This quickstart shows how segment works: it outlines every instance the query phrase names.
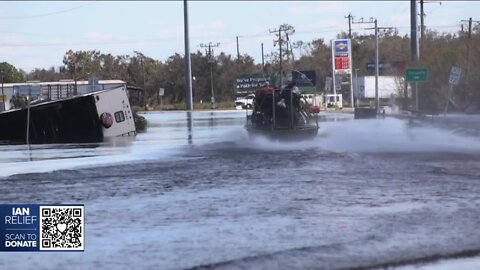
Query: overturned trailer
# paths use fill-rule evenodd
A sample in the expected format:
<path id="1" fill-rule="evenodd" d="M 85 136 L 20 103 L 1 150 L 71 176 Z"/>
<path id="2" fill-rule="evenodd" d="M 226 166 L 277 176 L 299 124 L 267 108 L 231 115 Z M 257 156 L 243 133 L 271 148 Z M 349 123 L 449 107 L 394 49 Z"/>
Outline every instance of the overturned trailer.
<path id="1" fill-rule="evenodd" d="M 98 91 L 58 100 L 38 102 L 18 109 L 0 112 L 0 144 L 38 144 L 61 143 L 85 143 L 100 142 L 109 137 L 122 136 L 131 136 L 136 134 L 134 119 L 127 95 L 125 86 Z"/>

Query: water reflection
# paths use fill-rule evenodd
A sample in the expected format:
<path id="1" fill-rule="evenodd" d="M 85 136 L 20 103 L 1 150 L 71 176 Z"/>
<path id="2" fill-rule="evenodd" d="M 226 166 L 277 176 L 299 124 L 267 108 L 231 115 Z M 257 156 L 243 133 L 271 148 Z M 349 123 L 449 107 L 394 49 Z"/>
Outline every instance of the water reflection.
<path id="1" fill-rule="evenodd" d="M 200 146 L 209 144 L 232 143 L 240 149 L 248 148 L 259 149 L 318 149 L 339 152 L 347 151 L 356 153 L 363 152 L 454 151 L 475 151 L 480 148 L 479 142 L 475 138 L 460 136 L 449 130 L 435 128 L 425 124 L 390 118 L 369 120 L 353 120 L 352 114 L 338 113 L 320 114 L 319 136 L 313 140 L 299 144 L 280 144 L 261 139 L 250 141 L 244 128 L 245 120 L 245 111 L 239 111 L 149 112 L 144 115 L 148 123 L 148 130 L 144 133 L 140 133 L 135 137 L 121 137 L 111 138 L 101 143 L 37 145 L 0 145 L 0 177 L 13 174 L 75 168 L 79 166 L 96 166 L 162 158 L 171 157 L 179 152 L 189 151 L 184 146 L 191 145 Z M 479 127 L 478 123 L 467 117 L 464 125 L 452 127 L 454 131 L 463 132 L 466 126 Z M 454 118 L 456 124 L 464 117 L 459 120 Z"/>
<path id="2" fill-rule="evenodd" d="M 187 111 L 187 119 L 188 137 L 188 143 L 189 145 L 193 144 L 193 124 L 192 113 L 191 111 Z"/>
<path id="3" fill-rule="evenodd" d="M 209 123 L 209 127 L 213 128 L 215 125 L 214 119 L 214 115 L 212 111 L 210 114 Z"/>
<path id="4" fill-rule="evenodd" d="M 99 143 L 69 144 L 57 144 L 13 145 L 4 145 L 0 146 L 0 150 L 2 154 L 0 157 L 0 163 L 13 162 L 22 162 L 43 160 L 56 159 L 70 159 L 88 157 L 117 154 L 122 152 L 122 148 L 126 148 L 131 147 L 135 139 L 134 137 L 116 137 L 107 139 L 103 142 Z"/>
<path id="5" fill-rule="evenodd" d="M 235 111 L 221 112 L 191 112 L 180 111 L 176 112 L 151 112 L 144 114 L 148 124 L 148 129 L 143 133 L 138 133 L 136 137 L 129 136 L 109 138 L 100 143 L 70 144 L 64 144 L 26 145 L 0 145 L 0 177 L 19 173 L 44 172 L 55 170 L 76 168 L 86 166 L 97 166 L 151 159 L 156 159 L 171 155 L 186 145 L 200 144 L 207 143 L 217 140 L 233 129 L 236 134 L 243 124 L 243 113 Z"/>

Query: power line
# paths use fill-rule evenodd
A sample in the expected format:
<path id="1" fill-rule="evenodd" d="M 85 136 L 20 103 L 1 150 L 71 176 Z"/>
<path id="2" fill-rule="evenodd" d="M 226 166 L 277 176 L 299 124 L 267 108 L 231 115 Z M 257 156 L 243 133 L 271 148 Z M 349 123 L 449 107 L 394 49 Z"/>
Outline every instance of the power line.
<path id="1" fill-rule="evenodd" d="M 57 11 L 48 13 L 39 14 L 35 15 L 15 16 L 0 16 L 0 19 L 26 19 L 43 17 L 60 14 L 68 12 L 85 7 L 86 6 L 91 5 L 97 2 L 98 1 L 93 1 L 95 2 L 90 2 L 83 5 L 78 6 L 71 8 Z"/>
<path id="2" fill-rule="evenodd" d="M 33 43 L 20 43 L 0 42 L 0 47 L 37 47 L 60 46 L 77 46 L 110 45 L 114 45 L 135 44 L 147 42 L 175 42 L 183 39 L 183 37 L 166 37 L 164 38 L 159 38 L 139 39 L 135 38 L 127 39 L 115 39 L 109 38 L 110 41 L 84 42 L 51 43 L 41 41 Z M 298 36 L 310 34 L 317 34 L 337 32 L 341 31 L 344 29 L 336 28 L 319 28 L 318 30 L 312 31 L 296 31 L 294 35 Z M 52 36 L 50 34 L 40 33 L 33 33 L 9 31 L 0 31 L 0 33 L 21 34 Z M 265 37 L 269 37 L 271 34 L 253 34 L 251 35 L 239 35 L 238 37 L 244 38 Z M 451 25 L 432 25 L 431 28 L 439 29 L 440 28 L 453 28 L 459 27 L 459 24 L 455 24 Z M 217 37 L 224 40 L 221 44 L 234 44 L 234 41 L 228 41 L 228 39 L 233 39 L 233 37 Z M 207 38 L 206 36 L 195 36 L 190 39 L 202 39 Z M 398 29 L 405 29 L 411 26 L 394 26 Z M 352 27 L 352 31 L 364 30 L 364 28 L 360 28 Z"/>
<path id="3" fill-rule="evenodd" d="M 58 37 L 58 34 L 49 34 L 41 33 L 23 32 L 9 31 L 1 30 L 0 33 L 12 34 L 17 35 L 26 35 L 39 36 L 54 37 Z"/>
<path id="4" fill-rule="evenodd" d="M 78 42 L 54 43 L 44 42 L 26 43 L 22 43 L 0 42 L 0 47 L 35 47 L 76 46 L 83 46 L 106 45 L 115 45 L 136 44 L 148 42 L 156 43 L 159 42 L 172 42 L 179 41 L 183 38 L 154 38 L 150 39 L 141 39 L 119 40 L 115 40 L 99 42 Z M 319 31 L 295 32 L 295 36 L 310 34 L 315 34 L 328 33 L 341 31 L 343 29 L 329 29 L 331 30 Z M 431 26 L 437 28 L 455 28 L 459 26 L 459 23 L 454 25 L 449 25 Z M 397 26 L 392 28 L 402 29 L 409 28 L 409 26 Z M 365 28 L 360 28 L 352 27 L 352 31 L 365 30 Z M 235 44 L 235 41 L 225 41 L 221 44 Z M 200 36 L 196 37 L 191 37 L 191 39 L 201 39 L 206 37 Z M 228 39 L 228 37 L 222 37 L 219 39 Z"/>

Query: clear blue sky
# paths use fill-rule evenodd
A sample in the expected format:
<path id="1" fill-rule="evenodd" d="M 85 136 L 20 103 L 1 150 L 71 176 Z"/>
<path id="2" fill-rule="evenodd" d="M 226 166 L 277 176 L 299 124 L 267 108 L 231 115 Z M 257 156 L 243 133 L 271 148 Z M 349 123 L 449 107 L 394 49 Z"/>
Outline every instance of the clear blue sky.
<path id="1" fill-rule="evenodd" d="M 175 53 L 184 54 L 183 35 L 183 1 L 0 1 L 0 62 L 6 61 L 29 72 L 34 68 L 45 68 L 62 65 L 63 56 L 67 50 L 95 50 L 116 55 L 131 54 L 136 50 L 162 62 Z M 344 17 L 350 13 L 357 19 L 377 18 L 379 26 L 398 27 L 400 34 L 408 34 L 410 22 L 410 1 L 402 1 L 189 1 L 190 48 L 192 52 L 203 49 L 198 45 L 209 42 L 220 43 L 216 53 L 223 51 L 236 57 L 236 36 L 239 36 L 240 52 L 250 54 L 259 64 L 261 60 L 261 43 L 264 43 L 265 54 L 273 50 L 273 35 L 268 31 L 286 22 L 295 27 L 296 32 L 291 38 L 291 42 L 300 40 L 307 42 L 317 38 L 332 39 L 337 33 L 348 30 L 348 20 Z M 471 17 L 475 20 L 480 20 L 480 1 L 426 1 L 425 8 L 426 17 L 425 22 L 427 28 L 442 32 L 457 32 L 460 28 L 461 20 L 467 20 Z M 362 30 L 369 25 L 353 24 L 353 32 L 367 33 L 373 30 Z"/>

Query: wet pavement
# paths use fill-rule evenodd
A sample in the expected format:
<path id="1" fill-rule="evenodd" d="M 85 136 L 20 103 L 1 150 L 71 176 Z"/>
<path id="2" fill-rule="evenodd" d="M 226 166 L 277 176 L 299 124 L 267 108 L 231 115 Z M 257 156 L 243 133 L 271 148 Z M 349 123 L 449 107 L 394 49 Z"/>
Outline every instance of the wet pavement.
<path id="1" fill-rule="evenodd" d="M 352 114 L 322 113 L 319 134 L 314 140 L 287 143 L 273 142 L 261 138 L 249 139 L 243 127 L 245 111 L 194 112 L 193 131 L 189 140 L 185 112 L 147 113 L 148 130 L 134 138 L 125 138 L 95 145 L 34 146 L 30 150 L 25 146 L 2 146 L 0 161 L 0 203 L 85 203 L 85 253 L 0 253 L 0 269 L 132 269 L 176 269 L 195 268 L 236 269 L 335 269 L 389 267 L 464 254 L 473 255 L 480 253 L 480 148 L 478 116 L 451 115 L 444 119 L 436 116 L 435 121 L 410 121 L 388 117 L 384 119 L 354 120 Z"/>

